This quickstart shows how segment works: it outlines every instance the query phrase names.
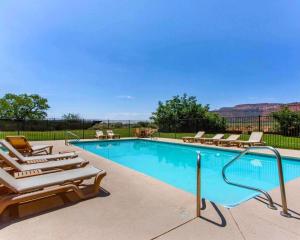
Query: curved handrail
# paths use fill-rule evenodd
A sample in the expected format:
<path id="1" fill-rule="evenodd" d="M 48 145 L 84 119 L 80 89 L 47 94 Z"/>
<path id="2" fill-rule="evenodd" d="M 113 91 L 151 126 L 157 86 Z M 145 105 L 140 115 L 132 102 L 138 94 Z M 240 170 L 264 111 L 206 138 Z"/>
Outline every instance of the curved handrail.
<path id="1" fill-rule="evenodd" d="M 75 141 L 77 142 L 80 141 L 80 137 L 76 134 L 71 131 L 66 131 L 65 138 L 65 145 L 69 145 L 69 140 L 68 142 L 69 138 L 68 136 L 70 135 L 74 137 L 75 137 Z"/>
<path id="2" fill-rule="evenodd" d="M 226 170 L 229 166 L 252 150 L 262 149 L 266 149 L 271 151 L 275 154 L 277 161 L 278 172 L 279 178 L 281 195 L 282 205 L 282 210 L 281 215 L 288 217 L 291 215 L 288 212 L 286 196 L 285 189 L 283 173 L 282 166 L 282 159 L 280 154 L 277 149 L 274 148 L 270 146 L 254 146 L 248 148 L 243 151 L 237 156 L 226 164 L 225 165 L 222 170 L 222 174 L 224 181 L 228 184 L 243 188 L 249 189 L 252 190 L 257 191 L 265 195 L 269 202 L 269 203 L 268 207 L 272 209 L 276 209 L 276 208 L 272 199 L 270 195 L 265 191 L 261 189 L 236 183 L 229 181 L 225 174 Z"/>

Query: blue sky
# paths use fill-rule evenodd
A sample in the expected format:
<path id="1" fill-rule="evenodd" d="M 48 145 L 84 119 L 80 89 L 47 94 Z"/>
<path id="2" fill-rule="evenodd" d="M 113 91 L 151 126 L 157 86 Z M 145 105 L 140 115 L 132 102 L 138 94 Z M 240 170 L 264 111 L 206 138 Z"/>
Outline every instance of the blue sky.
<path id="1" fill-rule="evenodd" d="M 242 1 L 200 0 L 181 1 L 173 0 L 91 0 L 87 1 L 45 0 L 1 0 L 0 5 L 0 95 L 10 92 L 19 93 L 37 93 L 48 98 L 51 106 L 49 117 L 58 117 L 67 112 L 80 113 L 82 117 L 93 118 L 128 119 L 145 119 L 154 111 L 159 100 L 165 100 L 177 94 L 187 93 L 196 96 L 201 103 L 210 104 L 213 109 L 243 103 L 300 101 L 300 2 L 289 0 Z"/>

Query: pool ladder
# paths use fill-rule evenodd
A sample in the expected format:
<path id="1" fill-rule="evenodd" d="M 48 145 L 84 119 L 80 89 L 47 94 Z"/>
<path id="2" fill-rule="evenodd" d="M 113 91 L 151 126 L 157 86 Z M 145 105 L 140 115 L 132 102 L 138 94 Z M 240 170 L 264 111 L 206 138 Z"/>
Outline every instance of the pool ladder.
<path id="1" fill-rule="evenodd" d="M 66 131 L 65 136 L 65 144 L 66 146 L 70 145 L 69 140 L 69 136 L 75 137 L 75 140 L 73 140 L 77 142 L 80 141 L 80 137 L 76 134 L 71 131 Z"/>
<path id="2" fill-rule="evenodd" d="M 290 213 L 288 213 L 287 202 L 286 196 L 284 179 L 282 165 L 282 159 L 280 153 L 275 148 L 268 146 L 252 146 L 254 147 L 250 147 L 243 151 L 236 157 L 230 161 L 223 167 L 222 171 L 222 175 L 225 182 L 231 185 L 232 185 L 243 188 L 256 191 L 261 193 L 264 194 L 268 201 L 269 202 L 268 207 L 272 209 L 276 209 L 276 208 L 272 199 L 270 195 L 265 191 L 261 189 L 232 182 L 226 177 L 226 169 L 234 163 L 252 150 L 260 150 L 262 149 L 269 150 L 275 154 L 277 160 L 278 176 L 279 174 L 280 191 L 281 195 L 282 207 L 281 215 L 287 217 L 291 217 Z"/>

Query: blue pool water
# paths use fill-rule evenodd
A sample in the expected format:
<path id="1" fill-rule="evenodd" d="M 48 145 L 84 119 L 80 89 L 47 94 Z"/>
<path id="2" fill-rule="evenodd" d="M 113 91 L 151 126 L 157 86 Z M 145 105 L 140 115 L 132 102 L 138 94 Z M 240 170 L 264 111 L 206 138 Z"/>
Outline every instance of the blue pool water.
<path id="1" fill-rule="evenodd" d="M 5 152 L 9 152 L 8 151 L 5 147 L 1 146 L 0 145 L 0 149 Z"/>
<path id="2" fill-rule="evenodd" d="M 200 150 L 202 158 L 202 170 L 201 174 L 202 188 L 202 196 L 208 200 L 221 204 L 228 207 L 232 207 L 257 195 L 257 192 L 252 191 L 229 185 L 224 182 L 221 172 L 224 165 L 239 154 L 237 152 L 220 150 L 202 147 L 198 147 L 144 140 L 118 140 L 114 141 L 78 142 L 73 144 L 86 150 L 111 160 L 117 163 L 145 174 L 188 192 L 195 194 L 196 190 L 196 160 L 197 156 L 196 151 Z M 276 158 L 263 155 L 253 154 L 249 154 L 233 164 L 226 171 L 227 177 L 235 182 L 257 187 L 261 188 L 267 191 L 276 188 L 279 184 L 277 170 Z M 285 181 L 291 180 L 300 176 L 300 160 L 287 159 L 283 159 L 283 168 Z"/>

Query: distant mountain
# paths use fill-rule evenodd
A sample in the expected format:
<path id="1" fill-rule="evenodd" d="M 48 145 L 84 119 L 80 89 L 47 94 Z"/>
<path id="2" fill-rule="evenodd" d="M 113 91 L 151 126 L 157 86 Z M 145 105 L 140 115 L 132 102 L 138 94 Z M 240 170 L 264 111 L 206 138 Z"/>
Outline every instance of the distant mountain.
<path id="1" fill-rule="evenodd" d="M 291 110 L 294 111 L 300 111 L 300 102 L 295 102 L 293 103 L 289 103 L 285 104 L 279 103 L 267 103 L 247 104 L 243 104 L 237 105 L 233 107 L 224 107 L 214 111 L 215 112 L 219 113 L 221 116 L 226 117 L 239 117 L 256 116 L 260 116 L 258 115 L 264 116 L 268 115 L 273 112 L 279 111 L 281 107 L 286 106 Z"/>

